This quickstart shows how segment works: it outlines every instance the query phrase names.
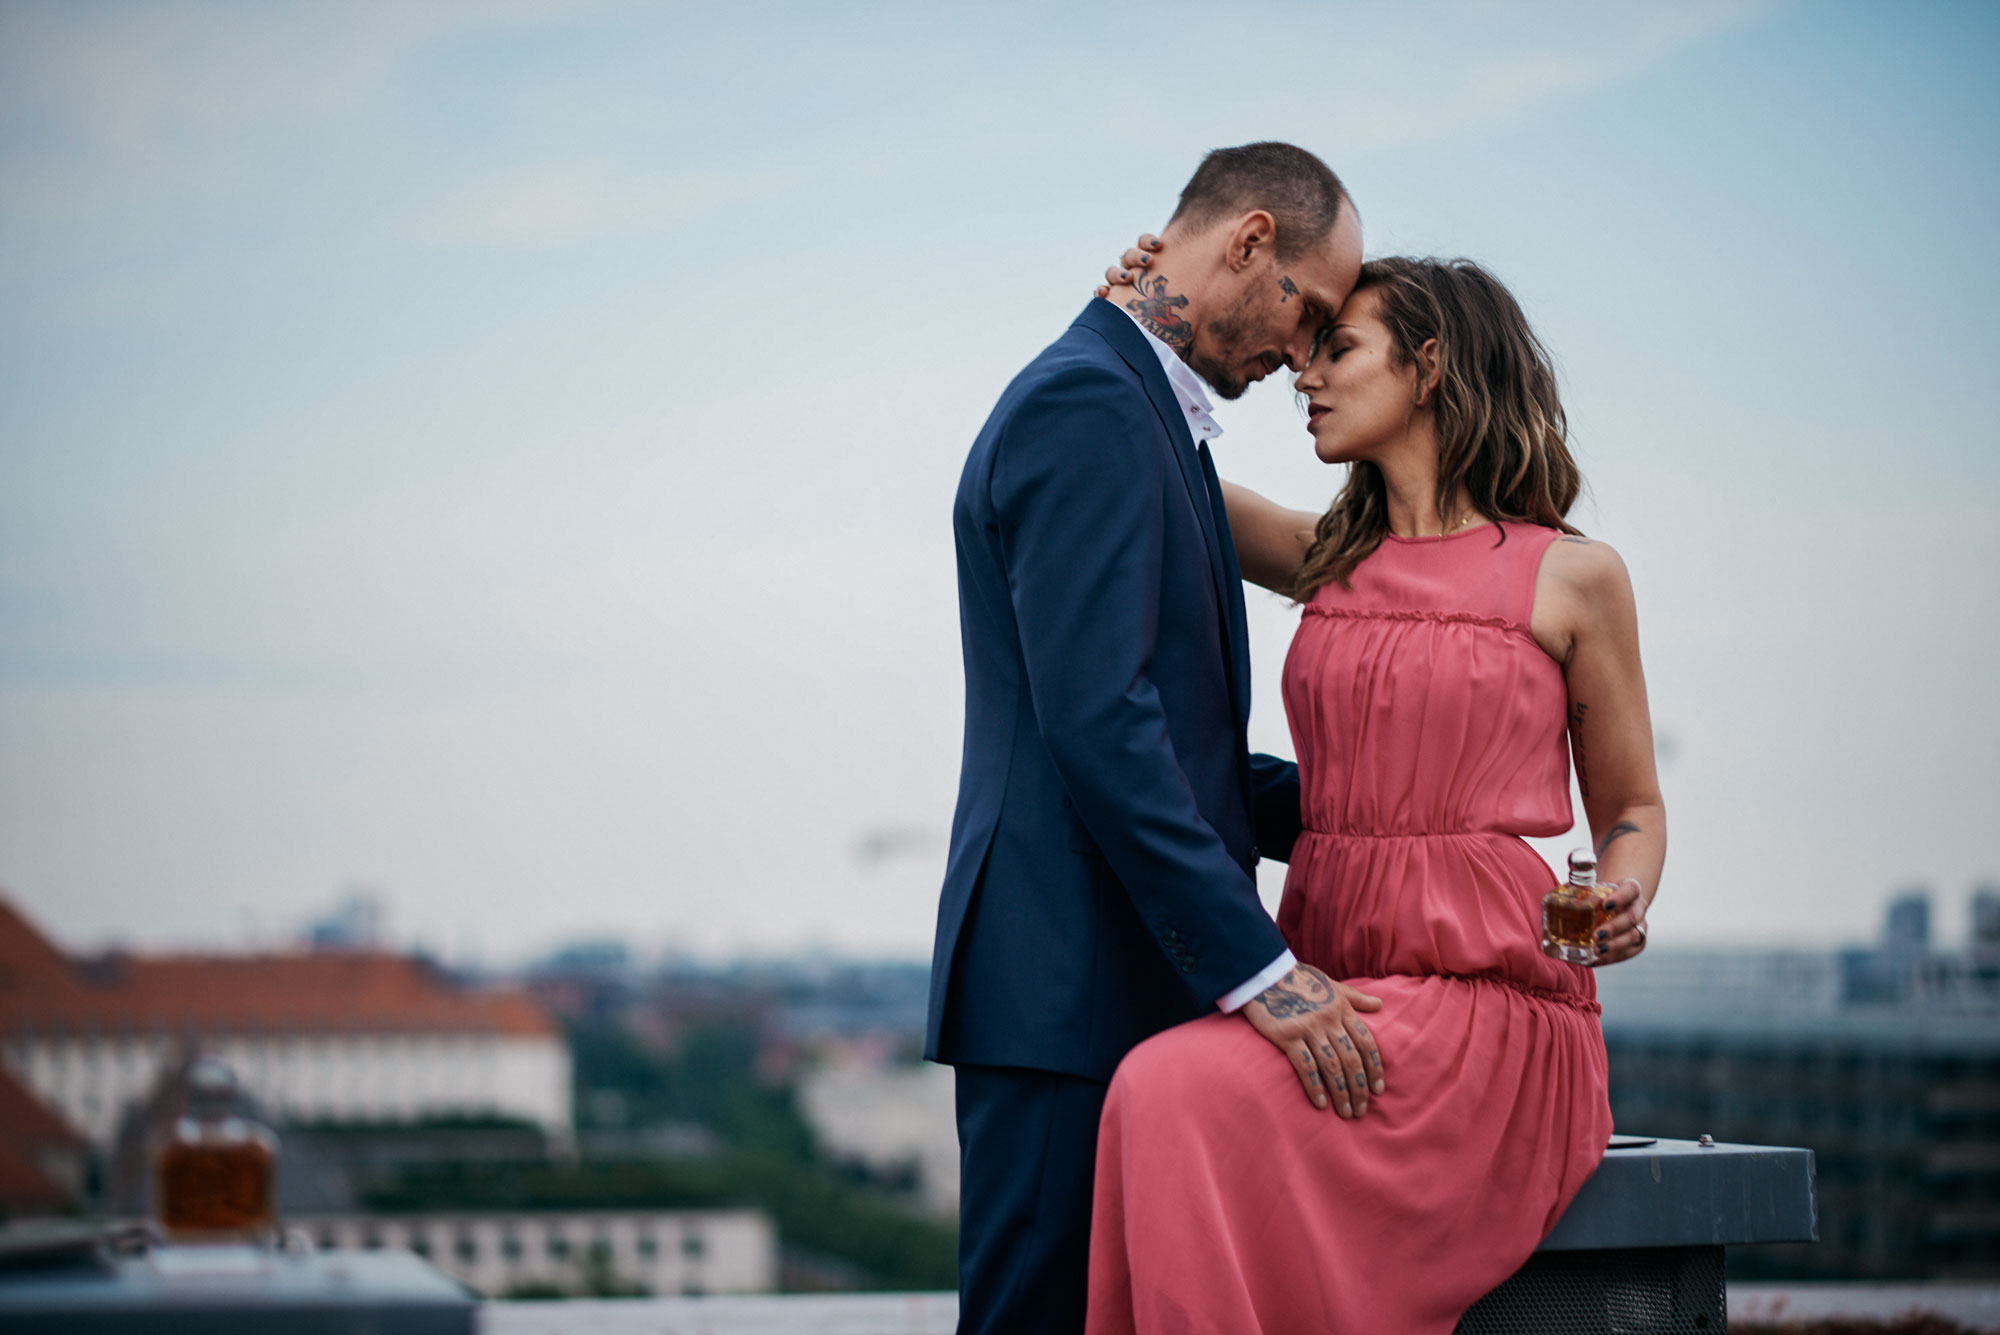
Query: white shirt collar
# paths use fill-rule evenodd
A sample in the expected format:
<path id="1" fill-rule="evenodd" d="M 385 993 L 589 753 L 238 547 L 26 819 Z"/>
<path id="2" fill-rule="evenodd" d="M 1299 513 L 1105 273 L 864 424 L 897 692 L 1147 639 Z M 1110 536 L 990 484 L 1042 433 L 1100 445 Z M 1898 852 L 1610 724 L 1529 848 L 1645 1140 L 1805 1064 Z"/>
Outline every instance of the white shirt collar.
<path id="1" fill-rule="evenodd" d="M 1198 443 L 1210 441 L 1222 435 L 1222 429 L 1212 415 L 1213 404 L 1205 384 L 1177 353 L 1128 310 L 1119 305 L 1119 310 L 1128 316 L 1146 338 L 1159 359 L 1184 414 L 1192 437 Z"/>

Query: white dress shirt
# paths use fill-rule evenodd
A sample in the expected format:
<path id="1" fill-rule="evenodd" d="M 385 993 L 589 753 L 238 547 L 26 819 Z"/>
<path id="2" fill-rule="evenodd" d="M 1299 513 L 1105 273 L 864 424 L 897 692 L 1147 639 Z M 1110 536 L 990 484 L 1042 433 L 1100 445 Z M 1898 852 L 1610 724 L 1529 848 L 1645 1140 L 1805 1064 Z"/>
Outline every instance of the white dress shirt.
<path id="1" fill-rule="evenodd" d="M 1119 307 L 1145 336 L 1159 360 L 1185 416 L 1191 436 L 1198 444 L 1210 442 L 1221 435 L 1223 430 L 1212 415 L 1213 404 L 1206 385 L 1172 348 L 1123 307 Z M 1217 1004 L 1222 1013 L 1233 1013 L 1286 975 L 1298 963 L 1292 951 L 1286 949 L 1264 969 L 1220 998 Z"/>

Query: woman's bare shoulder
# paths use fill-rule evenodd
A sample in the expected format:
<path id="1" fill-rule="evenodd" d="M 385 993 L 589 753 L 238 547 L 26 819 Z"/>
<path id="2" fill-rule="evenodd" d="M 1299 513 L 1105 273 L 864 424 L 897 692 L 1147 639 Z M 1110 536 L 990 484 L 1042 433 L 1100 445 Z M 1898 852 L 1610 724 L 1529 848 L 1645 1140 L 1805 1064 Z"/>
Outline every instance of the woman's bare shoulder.
<path id="1" fill-rule="evenodd" d="M 1536 582 L 1531 632 L 1547 653 L 1561 663 L 1567 664 L 1581 633 L 1613 625 L 1629 623 L 1633 615 L 1633 600 L 1629 575 L 1621 557 L 1610 544 L 1579 535 L 1563 535 L 1550 543 L 1544 554 Z"/>
<path id="2" fill-rule="evenodd" d="M 1543 580 L 1559 583 L 1568 592 L 1591 603 L 1606 597 L 1629 597 L 1631 587 L 1629 573 L 1622 558 L 1611 544 L 1585 536 L 1564 534 L 1551 543 L 1543 558 L 1541 572 Z"/>

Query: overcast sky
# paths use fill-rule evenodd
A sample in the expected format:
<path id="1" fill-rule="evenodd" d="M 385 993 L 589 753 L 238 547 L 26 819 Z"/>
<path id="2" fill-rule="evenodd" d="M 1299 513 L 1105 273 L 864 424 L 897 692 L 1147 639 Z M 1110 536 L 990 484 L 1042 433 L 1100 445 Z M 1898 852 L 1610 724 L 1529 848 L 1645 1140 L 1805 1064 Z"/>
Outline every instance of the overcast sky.
<path id="1" fill-rule="evenodd" d="M 965 451 L 1000 388 L 1080 310 L 1096 274 L 1141 230 L 1158 227 L 1203 150 L 1280 137 L 1320 152 L 1358 196 L 1371 253 L 1469 254 L 1509 281 L 1559 359 L 1589 494 L 1573 518 L 1623 551 L 1635 580 L 1672 832 L 1655 939 L 1780 945 L 1866 938 L 1895 887 L 1931 883 L 1949 936 L 1974 881 L 1999 879 L 2000 454 L 1995 424 L 2000 298 L 2000 6 L 1828 3 L 716 5 L 554 3 L 10 4 L 0 7 L 0 886 L 70 946 L 228 944 L 285 938 L 352 884 L 377 888 L 397 939 L 495 963 L 589 934 L 696 950 L 927 951 L 958 762 L 961 693 L 948 507 Z M 1222 408 L 1221 470 L 1301 507 L 1335 491 L 1281 382 Z M 1295 613 L 1253 590 L 1257 744 L 1290 753 L 1276 682 Z"/>

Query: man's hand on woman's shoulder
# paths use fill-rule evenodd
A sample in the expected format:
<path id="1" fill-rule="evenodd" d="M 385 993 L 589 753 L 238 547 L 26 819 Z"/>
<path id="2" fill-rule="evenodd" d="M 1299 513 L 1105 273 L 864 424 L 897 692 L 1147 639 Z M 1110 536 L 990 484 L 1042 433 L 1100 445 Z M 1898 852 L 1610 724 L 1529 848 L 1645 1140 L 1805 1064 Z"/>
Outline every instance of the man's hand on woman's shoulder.
<path id="1" fill-rule="evenodd" d="M 1381 1000 L 1334 980 L 1314 966 L 1299 964 L 1272 986 L 1243 1006 L 1239 1013 L 1287 1057 L 1313 1106 L 1323 1110 L 1331 1106 L 1343 1119 L 1363 1116 L 1371 1094 L 1380 1095 L 1385 1089 L 1385 1068 L 1376 1040 L 1357 1012 L 1380 1010 Z"/>

